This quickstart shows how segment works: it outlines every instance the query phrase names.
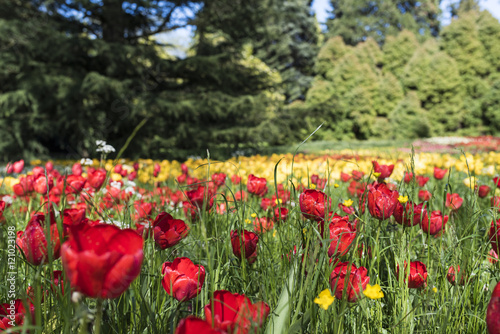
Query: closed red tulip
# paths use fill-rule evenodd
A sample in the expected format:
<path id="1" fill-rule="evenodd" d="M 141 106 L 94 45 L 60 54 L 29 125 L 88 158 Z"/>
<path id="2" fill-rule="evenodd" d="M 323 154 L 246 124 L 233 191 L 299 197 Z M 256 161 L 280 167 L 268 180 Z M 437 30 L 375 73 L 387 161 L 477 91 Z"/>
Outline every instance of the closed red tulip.
<path id="1" fill-rule="evenodd" d="M 426 286 L 427 276 L 427 270 L 425 264 L 419 261 L 412 261 L 410 264 L 410 269 L 409 276 L 404 280 L 408 282 L 407 283 L 409 288 L 420 288 Z M 397 277 L 399 277 L 399 265 L 396 272 Z M 405 271 L 406 269 L 406 260 L 405 262 Z"/>
<path id="2" fill-rule="evenodd" d="M 299 197 L 300 208 L 302 213 L 305 218 L 314 220 L 319 221 L 324 220 L 325 216 L 325 209 L 327 213 L 330 208 L 331 202 L 327 195 L 323 192 L 316 190 L 308 189 L 301 193 Z"/>
<path id="3" fill-rule="evenodd" d="M 1 200 L 0 201 L 0 223 L 4 223 L 5 221 L 5 217 L 3 216 L 6 206 L 7 206 L 5 202 Z"/>
<path id="4" fill-rule="evenodd" d="M 161 249 L 165 249 L 171 247 L 175 245 L 181 240 L 186 237 L 189 232 L 189 228 L 183 221 L 179 219 L 175 219 L 169 214 L 165 212 L 161 212 L 156 218 L 153 224 L 153 228 L 154 238 L 157 246 Z"/>
<path id="5" fill-rule="evenodd" d="M 33 184 L 34 191 L 38 193 L 39 194 L 46 195 L 48 191 L 52 188 L 54 184 L 52 176 L 45 177 L 44 175 L 39 175 L 35 180 Z"/>
<path id="6" fill-rule="evenodd" d="M 489 239 L 493 250 L 498 254 L 500 253 L 500 220 L 499 218 L 496 222 L 492 221 L 489 233 Z"/>
<path id="7" fill-rule="evenodd" d="M 88 172 L 88 175 L 87 180 L 90 186 L 96 190 L 100 189 L 102 185 L 103 185 L 106 178 L 107 173 L 105 169 L 101 168 L 100 168 L 98 169 L 97 169 L 92 172 Z"/>
<path id="8" fill-rule="evenodd" d="M 495 264 L 497 263 L 499 258 L 497 252 L 496 254 L 495 250 L 491 249 L 488 254 L 489 255 L 488 260 L 491 264 Z"/>
<path id="9" fill-rule="evenodd" d="M 418 195 L 419 200 L 423 202 L 425 201 L 429 201 L 432 196 L 432 195 L 429 191 L 425 190 L 419 190 Z"/>
<path id="10" fill-rule="evenodd" d="M 233 185 L 237 185 L 241 183 L 241 177 L 235 174 L 231 177 L 231 181 Z"/>
<path id="11" fill-rule="evenodd" d="M 73 164 L 72 169 L 72 174 L 77 176 L 81 176 L 82 172 L 82 166 L 81 164 L 77 162 L 78 163 Z"/>
<path id="12" fill-rule="evenodd" d="M 351 174 L 352 174 L 352 176 L 355 181 L 359 181 L 363 178 L 364 174 L 362 171 L 353 170 Z"/>
<path id="13" fill-rule="evenodd" d="M 24 168 L 24 160 L 20 160 L 18 161 L 13 163 L 13 172 L 18 174 L 22 172 Z"/>
<path id="14" fill-rule="evenodd" d="M 154 177 L 157 177 L 161 170 L 161 166 L 157 163 L 155 163 L 154 166 L 153 173 Z"/>
<path id="15" fill-rule="evenodd" d="M 403 178 L 405 183 L 408 184 L 412 181 L 413 177 L 413 173 L 409 172 L 405 172 L 404 174 L 404 178 Z"/>
<path id="16" fill-rule="evenodd" d="M 406 202 L 408 203 L 402 204 L 398 202 L 394 211 L 393 215 L 395 219 L 398 223 L 409 227 L 417 225 L 424 221 L 428 221 L 428 214 L 424 203 L 419 204 L 417 205 L 410 201 Z"/>
<path id="17" fill-rule="evenodd" d="M 49 174 L 49 172 L 51 172 L 54 168 L 54 166 L 52 162 L 50 161 L 49 161 L 45 164 L 45 168 Z"/>
<path id="18" fill-rule="evenodd" d="M 65 180 L 61 181 L 62 183 L 66 185 L 65 194 L 71 194 L 80 193 L 85 185 L 86 179 L 81 176 L 75 175 L 68 175 Z"/>
<path id="19" fill-rule="evenodd" d="M 380 220 L 384 220 L 390 217 L 393 213 L 396 208 L 397 204 L 399 203 L 398 199 L 399 195 L 397 191 L 390 191 L 384 183 L 377 183 L 369 187 L 368 194 L 368 208 L 371 215 L 376 218 Z"/>
<path id="20" fill-rule="evenodd" d="M 247 296 L 234 293 L 224 290 L 217 290 L 214 294 L 209 304 L 204 307 L 204 311 L 206 320 L 213 328 L 222 330 L 232 334 L 247 334 L 252 329 L 256 329 L 260 328 L 268 316 L 270 311 L 269 306 L 264 302 L 260 301 L 253 304 Z"/>
<path id="21" fill-rule="evenodd" d="M 230 235 L 231 237 L 231 243 L 234 255 L 241 259 L 244 251 L 244 256 L 250 264 L 256 261 L 257 255 L 257 245 L 259 238 L 256 233 L 244 230 L 241 234 L 236 230 L 232 230 Z M 243 245 L 240 243 L 243 242 Z"/>
<path id="22" fill-rule="evenodd" d="M 181 319 L 175 331 L 175 334 L 194 334 L 192 333 L 201 334 L 225 334 L 226 332 L 221 330 L 212 328 L 212 327 L 208 321 L 198 318 L 194 316 L 188 316 L 187 318 Z"/>
<path id="23" fill-rule="evenodd" d="M 282 221 L 284 222 L 287 220 L 289 211 L 288 210 L 287 208 L 281 207 L 279 208 L 275 208 L 274 213 L 274 219 L 278 222 Z"/>
<path id="24" fill-rule="evenodd" d="M 500 281 L 495 287 L 492 294 L 490 301 L 487 308 L 486 317 L 486 321 L 488 332 L 490 334 L 500 334 Z"/>
<path id="25" fill-rule="evenodd" d="M 480 198 L 484 198 L 487 197 L 491 189 L 489 186 L 485 185 L 480 185 L 478 189 L 478 195 Z"/>
<path id="26" fill-rule="evenodd" d="M 212 175 L 212 181 L 219 187 L 223 186 L 225 183 L 225 182 L 227 175 L 224 173 L 216 173 Z"/>
<path id="27" fill-rule="evenodd" d="M 263 198 L 261 199 L 261 203 L 260 205 L 263 211 L 267 211 L 269 208 L 273 206 L 270 198 Z"/>
<path id="28" fill-rule="evenodd" d="M 201 292 L 205 277 L 205 270 L 203 266 L 194 264 L 189 258 L 185 257 L 175 258 L 173 262 L 165 262 L 162 267 L 162 273 L 163 277 L 162 281 L 162 285 L 166 292 L 179 301 L 187 301 L 197 296 Z"/>
<path id="29" fill-rule="evenodd" d="M 491 199 L 491 206 L 492 208 L 496 208 L 499 212 L 500 210 L 500 196 L 493 196 Z"/>
<path id="30" fill-rule="evenodd" d="M 351 179 L 351 175 L 350 175 L 346 173 L 341 172 L 341 173 L 340 177 L 342 182 L 346 183 L 347 182 Z"/>
<path id="31" fill-rule="evenodd" d="M 134 279 L 139 275 L 143 259 L 143 240 L 133 229 L 121 229 L 114 225 L 101 224 L 94 226 L 85 226 L 81 228 L 74 228 L 68 240 L 62 247 L 62 263 L 68 279 L 72 288 L 91 298 L 115 298 L 120 296 L 129 286 Z"/>
<path id="32" fill-rule="evenodd" d="M 420 175 L 417 175 L 416 178 L 417 183 L 419 187 L 424 187 L 427 182 L 429 181 L 429 177 L 425 177 Z"/>
<path id="33" fill-rule="evenodd" d="M 329 227 L 329 233 L 330 245 L 328 251 L 328 256 L 330 257 L 334 256 L 339 257 L 345 255 L 348 251 L 356 236 L 356 231 L 348 220 L 349 219 L 336 215 L 334 215 L 331 220 Z"/>
<path id="34" fill-rule="evenodd" d="M 341 262 L 336 264 L 334 269 L 331 274 L 330 279 L 331 290 L 333 291 L 336 298 L 340 300 L 344 296 L 346 297 L 348 302 L 355 302 L 360 298 L 370 279 L 367 275 L 368 270 L 364 267 L 357 268 L 354 264 L 349 265 L 349 262 Z"/>
<path id="35" fill-rule="evenodd" d="M 457 278 L 461 278 L 460 279 L 458 283 L 459 285 L 464 286 L 467 280 L 467 279 L 464 274 L 460 272 L 460 267 L 458 264 L 456 267 L 452 266 L 450 266 L 446 277 L 450 284 L 454 285 L 457 284 Z"/>
<path id="36" fill-rule="evenodd" d="M 500 188 L 500 177 L 494 177 L 493 180 L 494 184 L 498 187 L 496 188 Z"/>
<path id="37" fill-rule="evenodd" d="M 261 234 L 269 231 L 273 229 L 274 227 L 274 222 L 271 218 L 267 217 L 262 217 L 260 218 L 256 217 L 253 222 L 253 224 L 255 232 Z"/>
<path id="38" fill-rule="evenodd" d="M 34 166 L 32 170 L 32 174 L 35 180 L 40 176 L 43 175 L 45 175 L 45 171 L 43 167 L 38 166 Z"/>
<path id="39" fill-rule="evenodd" d="M 264 196 L 268 191 L 267 185 L 267 181 L 265 178 L 261 178 L 257 177 L 252 174 L 251 173 L 248 177 L 247 185 L 247 189 L 249 193 L 256 195 L 260 197 Z"/>
<path id="40" fill-rule="evenodd" d="M 213 205 L 214 199 L 214 195 L 215 191 L 213 191 L 209 186 L 199 185 L 196 189 L 186 192 L 187 197 L 193 205 L 201 209 L 204 208 L 208 211 Z"/>
<path id="41" fill-rule="evenodd" d="M 443 179 L 448 170 L 446 169 L 441 169 L 437 167 L 434 167 L 434 178 L 438 180 L 439 180 Z"/>
<path id="42" fill-rule="evenodd" d="M 24 231 L 18 231 L 16 243 L 19 249 L 24 255 L 27 261 L 35 266 L 48 263 L 49 259 L 48 250 L 48 243 L 46 233 L 46 224 L 50 224 L 50 236 L 52 255 L 52 259 L 58 259 L 60 256 L 60 238 L 55 219 L 48 219 L 42 214 L 34 214 L 28 223 Z"/>
<path id="43" fill-rule="evenodd" d="M 394 165 L 381 165 L 376 161 L 372 161 L 373 167 L 375 173 L 379 173 L 378 179 L 381 180 L 382 180 L 391 176 L 394 169 Z"/>
<path id="44" fill-rule="evenodd" d="M 452 193 L 454 194 L 447 193 L 446 197 L 446 201 L 445 206 L 451 210 L 454 211 L 458 210 L 462 205 L 463 204 L 463 200 L 458 193 Z"/>
<path id="45" fill-rule="evenodd" d="M 424 233 L 432 235 L 440 235 L 445 229 L 446 224 L 448 221 L 448 216 L 442 214 L 440 210 L 435 210 L 437 211 L 433 211 L 428 219 L 423 219 L 420 225 Z"/>

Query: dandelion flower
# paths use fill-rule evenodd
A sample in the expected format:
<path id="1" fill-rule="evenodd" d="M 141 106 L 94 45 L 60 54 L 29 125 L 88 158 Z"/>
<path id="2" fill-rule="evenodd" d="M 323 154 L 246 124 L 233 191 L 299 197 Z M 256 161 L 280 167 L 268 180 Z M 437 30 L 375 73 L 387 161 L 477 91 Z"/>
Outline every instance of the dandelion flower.
<path id="1" fill-rule="evenodd" d="M 314 299 L 314 303 L 318 304 L 322 309 L 327 310 L 330 305 L 332 304 L 335 298 L 336 297 L 332 296 L 329 290 L 330 289 L 326 289 L 322 291 L 321 291 L 317 298 Z"/>
<path id="2" fill-rule="evenodd" d="M 371 299 L 379 299 L 384 297 L 384 295 L 379 284 L 372 285 L 368 284 L 363 292 L 363 293 L 365 296 Z"/>
<path id="3" fill-rule="evenodd" d="M 400 195 L 398 198 L 398 201 L 402 204 L 406 203 L 408 200 L 408 196 L 404 196 Z"/>

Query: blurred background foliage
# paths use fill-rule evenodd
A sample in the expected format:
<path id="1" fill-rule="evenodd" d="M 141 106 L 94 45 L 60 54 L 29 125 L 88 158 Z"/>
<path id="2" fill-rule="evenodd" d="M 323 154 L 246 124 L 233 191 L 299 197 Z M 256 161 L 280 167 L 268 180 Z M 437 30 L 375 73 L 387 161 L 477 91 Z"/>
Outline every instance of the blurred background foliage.
<path id="1" fill-rule="evenodd" d="M 207 148 L 221 156 L 301 141 L 322 123 L 324 128 L 315 135 L 316 140 L 377 139 L 407 139 L 433 136 L 495 134 L 500 133 L 500 22 L 487 11 L 480 11 L 476 0 L 457 1 L 451 5 L 452 22 L 443 28 L 440 23 L 440 1 L 365 1 L 331 1 L 332 11 L 323 32 L 312 11 L 310 0 L 174 0 L 0 0 L 0 153 L 4 161 L 21 158 L 57 156 L 75 159 L 95 155 L 95 140 L 102 139 L 119 148 L 144 118 L 148 119 L 124 154 L 128 157 L 185 158 L 189 155 L 204 155 Z M 190 28 L 195 33 L 186 56 L 176 56 L 158 36 L 171 31 Z"/>

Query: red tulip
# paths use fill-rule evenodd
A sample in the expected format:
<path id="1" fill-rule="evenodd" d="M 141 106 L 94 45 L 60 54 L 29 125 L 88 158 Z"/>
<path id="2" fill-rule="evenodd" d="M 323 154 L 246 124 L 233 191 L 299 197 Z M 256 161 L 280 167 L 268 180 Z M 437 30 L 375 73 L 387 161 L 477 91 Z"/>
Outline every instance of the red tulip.
<path id="1" fill-rule="evenodd" d="M 425 264 L 419 261 L 412 261 L 410 264 L 410 272 L 408 278 L 408 283 L 407 283 L 409 288 L 418 288 L 422 287 L 426 285 L 427 275 L 427 270 Z M 396 270 L 396 274 L 399 278 L 399 265 Z M 406 265 L 407 265 L 405 260 L 405 272 L 406 270 Z M 405 280 L 406 282 L 406 277 Z"/>
<path id="2" fill-rule="evenodd" d="M 136 179 L 137 175 L 137 172 L 135 171 L 132 171 L 129 175 L 128 173 L 127 179 L 130 181 L 134 181 L 132 180 Z"/>
<path id="3" fill-rule="evenodd" d="M 425 201 L 429 201 L 432 196 L 432 195 L 429 191 L 425 190 L 419 190 L 418 195 L 419 200 L 423 202 Z"/>
<path id="4" fill-rule="evenodd" d="M 187 318 L 181 319 L 175 331 L 175 334 L 194 334 L 192 333 L 201 334 L 223 334 L 227 332 L 217 329 L 213 329 L 209 322 L 201 319 L 194 316 L 188 316 Z"/>
<path id="5" fill-rule="evenodd" d="M 308 189 L 300 194 L 299 198 L 300 208 L 302 213 L 305 218 L 314 220 L 319 221 L 324 220 L 325 214 L 325 210 L 328 212 L 332 203 L 326 194 L 322 192 L 317 190 Z"/>
<path id="6" fill-rule="evenodd" d="M 500 281 L 495 287 L 492 294 L 490 301 L 487 308 L 486 317 L 486 322 L 489 334 L 500 334 Z"/>
<path id="7" fill-rule="evenodd" d="M 334 256 L 339 257 L 345 255 L 348 251 L 350 247 L 356 236 L 356 230 L 352 226 L 348 219 L 341 217 L 337 215 L 334 215 L 329 225 L 330 245 L 328 251 L 328 256 L 330 257 Z"/>
<path id="8" fill-rule="evenodd" d="M 405 205 L 398 202 L 394 211 L 393 215 L 396 221 L 400 224 L 410 227 L 419 224 L 424 221 L 428 221 L 428 214 L 424 203 L 422 203 L 417 205 L 409 201 Z"/>
<path id="9" fill-rule="evenodd" d="M 0 200 L 0 223 L 3 223 L 5 220 L 4 216 L 3 218 L 3 214 L 4 212 L 6 207 L 6 203 L 4 201 Z"/>
<path id="10" fill-rule="evenodd" d="M 213 298 L 208 305 L 204 307 L 206 321 L 213 327 L 234 334 L 248 334 L 251 328 L 260 328 L 269 314 L 270 310 L 269 306 L 265 303 L 261 301 L 253 304 L 247 296 L 234 293 L 224 290 L 219 290 L 214 292 Z"/>
<path id="11" fill-rule="evenodd" d="M 438 210 L 432 212 L 430 218 L 428 219 L 423 219 L 420 225 L 424 233 L 432 235 L 439 235 L 445 230 L 445 226 L 448 220 L 448 216 L 441 213 L 442 212 Z"/>
<path id="12" fill-rule="evenodd" d="M 234 199 L 237 201 L 246 201 L 248 197 L 248 193 L 243 190 L 240 190 L 234 193 Z"/>
<path id="13" fill-rule="evenodd" d="M 375 173 L 379 173 L 381 174 L 377 177 L 380 181 L 386 178 L 390 177 L 394 169 L 394 165 L 381 165 L 376 161 L 372 161 L 373 167 Z"/>
<path id="14" fill-rule="evenodd" d="M 371 215 L 376 218 L 380 220 L 384 220 L 390 217 L 393 213 L 396 207 L 399 202 L 398 199 L 399 195 L 397 191 L 390 191 L 384 183 L 376 183 L 369 188 L 368 195 L 368 208 Z"/>
<path id="15" fill-rule="evenodd" d="M 90 186 L 96 190 L 100 189 L 104 182 L 106 178 L 107 172 L 102 168 L 98 168 L 100 169 L 97 169 L 92 172 L 88 172 L 88 182 Z"/>
<path id="16" fill-rule="evenodd" d="M 500 188 L 500 177 L 494 177 L 493 180 L 494 184 L 498 187 L 496 188 Z"/>
<path id="17" fill-rule="evenodd" d="M 491 249 L 489 252 L 489 256 L 488 259 L 491 264 L 495 264 L 497 263 L 499 258 L 497 252 L 496 254 L 495 250 Z"/>
<path id="18" fill-rule="evenodd" d="M 153 173 L 154 177 L 157 177 L 161 170 L 161 166 L 157 163 L 156 164 L 155 162 L 154 167 Z"/>
<path id="19" fill-rule="evenodd" d="M 234 255 L 241 259 L 243 254 L 242 250 L 244 250 L 244 256 L 250 264 L 256 261 L 257 254 L 257 249 L 258 251 L 257 245 L 259 238 L 257 234 L 249 231 L 244 230 L 241 234 L 236 230 L 231 230 L 231 243 Z M 241 241 L 243 241 L 243 246 L 242 248 Z"/>
<path id="20" fill-rule="evenodd" d="M 287 220 L 288 216 L 288 212 L 289 212 L 287 208 L 282 207 L 280 208 L 275 208 L 274 213 L 274 219 L 278 222 L 282 221 L 284 222 Z"/>
<path id="21" fill-rule="evenodd" d="M 357 268 L 353 263 L 349 267 L 349 262 L 341 262 L 336 264 L 334 269 L 331 274 L 330 281 L 331 288 L 335 293 L 335 297 L 338 299 L 342 299 L 343 295 L 347 298 L 348 302 L 356 302 L 359 298 L 369 282 L 370 279 L 367 275 L 367 269 L 364 267 Z"/>
<path id="22" fill-rule="evenodd" d="M 270 208 L 268 207 L 272 207 L 272 204 L 271 199 L 267 198 L 262 198 L 261 203 L 260 205 L 263 211 L 266 211 Z"/>
<path id="23" fill-rule="evenodd" d="M 500 196 L 493 196 L 491 199 L 491 204 L 492 208 L 495 208 L 499 210 L 500 212 Z"/>
<path id="24" fill-rule="evenodd" d="M 30 323 L 32 323 L 35 316 L 35 311 L 34 306 L 30 301 L 26 301 L 29 306 L 29 312 L 25 307 L 23 302 L 21 299 L 12 300 L 8 303 L 0 304 L 0 332 L 5 332 L 2 330 L 17 326 L 22 326 L 26 318 L 31 318 Z"/>
<path id="25" fill-rule="evenodd" d="M 489 238 L 492 248 L 497 254 L 500 253 L 500 220 L 499 218 L 496 222 L 492 221 L 489 234 Z"/>
<path id="26" fill-rule="evenodd" d="M 353 170 L 351 174 L 352 174 L 352 176 L 355 181 L 359 181 L 363 178 L 364 174 L 363 172 L 355 170 Z"/>
<path id="27" fill-rule="evenodd" d="M 48 252 L 48 242 L 45 234 L 46 230 L 45 224 L 50 224 L 50 236 L 52 255 L 52 259 L 54 260 L 60 257 L 60 239 L 55 219 L 51 218 L 49 222 L 46 221 L 46 217 L 42 214 L 34 214 L 28 223 L 24 231 L 18 231 L 16 243 L 20 251 L 26 258 L 28 262 L 34 265 L 38 265 L 48 263 L 49 259 Z"/>
<path id="28" fill-rule="evenodd" d="M 340 178 L 341 176 L 341 181 L 345 183 L 349 181 L 351 179 L 351 175 L 350 175 L 346 173 L 341 172 Z"/>
<path id="29" fill-rule="evenodd" d="M 189 173 L 189 169 L 187 165 L 184 163 L 181 164 L 181 168 L 182 174 L 188 175 L 187 174 Z"/>
<path id="30" fill-rule="evenodd" d="M 456 283 L 456 277 L 458 277 L 460 278 L 459 285 L 464 286 L 467 280 L 464 274 L 462 273 L 461 275 L 460 271 L 460 267 L 458 264 L 455 271 L 455 267 L 454 266 L 450 266 L 446 277 L 450 284 L 455 285 Z M 456 274 L 455 272 L 456 270 Z"/>
<path id="31" fill-rule="evenodd" d="M 49 161 L 45 164 L 45 168 L 49 174 L 49 172 L 51 172 L 54 168 L 54 166 L 52 162 L 50 161 Z"/>
<path id="32" fill-rule="evenodd" d="M 122 230 L 113 225 L 101 224 L 94 226 L 85 226 L 81 228 L 74 228 L 68 240 L 62 247 L 62 263 L 72 288 L 92 298 L 115 298 L 120 296 L 129 286 L 134 279 L 139 275 L 143 258 L 143 240 L 133 229 L 126 229 Z"/>
<path id="33" fill-rule="evenodd" d="M 72 174 L 76 176 L 81 176 L 82 172 L 82 166 L 81 164 L 77 162 L 78 163 L 73 164 L 72 169 Z"/>
<path id="34" fill-rule="evenodd" d="M 225 173 L 216 173 L 212 175 L 212 181 L 219 187 L 223 186 L 225 184 L 225 180 L 227 176 L 226 175 Z"/>
<path id="35" fill-rule="evenodd" d="M 239 175 L 234 175 L 231 177 L 231 181 L 233 185 L 237 185 L 240 184 L 241 180 L 241 177 L 237 176 Z"/>
<path id="36" fill-rule="evenodd" d="M 48 176 L 48 178 L 43 175 L 39 175 L 35 180 L 33 184 L 34 191 L 40 194 L 45 195 L 46 195 L 48 191 L 52 188 L 54 184 L 52 176 Z"/>
<path id="37" fill-rule="evenodd" d="M 247 185 L 247 189 L 249 193 L 256 195 L 260 197 L 264 196 L 267 192 L 268 191 L 267 184 L 267 180 L 264 178 L 260 178 L 256 177 L 252 174 L 251 173 L 248 177 Z"/>
<path id="38" fill-rule="evenodd" d="M 452 193 L 454 194 L 447 193 L 446 197 L 446 201 L 445 206 L 450 209 L 454 211 L 458 210 L 461 206 L 463 202 L 463 200 L 458 193 Z"/>
<path id="39" fill-rule="evenodd" d="M 60 182 L 66 185 L 65 194 L 69 194 L 80 193 L 84 186 L 86 181 L 86 179 L 81 176 L 75 175 L 68 175 L 65 181 L 63 180 Z"/>
<path id="40" fill-rule="evenodd" d="M 407 184 L 409 184 L 413 178 L 413 173 L 409 172 L 405 172 L 404 175 L 404 182 Z"/>
<path id="41" fill-rule="evenodd" d="M 22 172 L 24 168 L 24 160 L 20 160 L 18 161 L 13 163 L 13 172 L 18 174 Z"/>
<path id="42" fill-rule="evenodd" d="M 195 190 L 187 191 L 186 194 L 188 198 L 192 204 L 200 209 L 204 208 L 208 210 L 213 206 L 214 196 L 214 191 L 207 186 L 199 185 Z"/>
<path id="43" fill-rule="evenodd" d="M 258 218 L 258 217 L 254 219 L 253 224 L 255 232 L 261 234 L 269 231 L 273 229 L 274 228 L 274 224 L 273 220 L 267 217 Z"/>
<path id="44" fill-rule="evenodd" d="M 443 179 L 448 170 L 446 169 L 441 169 L 437 167 L 434 167 L 434 178 L 438 180 L 439 180 Z"/>
<path id="45" fill-rule="evenodd" d="M 154 239 L 157 245 L 160 249 L 165 249 L 171 247 L 175 245 L 181 240 L 186 237 L 189 232 L 189 228 L 187 226 L 183 221 L 179 219 L 175 219 L 169 214 L 165 212 L 161 212 L 156 218 L 153 224 Z"/>
<path id="46" fill-rule="evenodd" d="M 34 166 L 32 170 L 32 174 L 35 180 L 40 176 L 45 175 L 45 171 L 43 167 L 38 166 Z"/>
<path id="47" fill-rule="evenodd" d="M 340 209 L 345 213 L 349 215 L 355 213 L 355 210 L 353 206 L 347 206 L 342 203 L 339 203 L 338 205 L 339 209 Z"/>
<path id="48" fill-rule="evenodd" d="M 424 187 L 427 182 L 429 181 L 429 177 L 425 177 L 420 175 L 417 175 L 416 178 L 417 183 L 419 187 Z"/>
<path id="49" fill-rule="evenodd" d="M 134 201 L 134 208 L 136 212 L 135 216 L 134 216 L 136 220 L 138 220 L 149 217 L 151 215 L 153 207 L 153 204 L 149 202 L 138 201 Z"/>
<path id="50" fill-rule="evenodd" d="M 201 292 L 205 277 L 205 270 L 203 266 L 194 264 L 189 258 L 185 257 L 175 258 L 173 262 L 165 262 L 162 267 L 162 276 L 163 274 L 162 285 L 166 292 L 181 302 L 189 300 L 197 296 Z"/>
<path id="51" fill-rule="evenodd" d="M 355 181 L 351 181 L 347 189 L 351 195 L 351 196 L 355 196 L 360 197 L 365 193 L 367 187 L 366 183 L 363 182 L 361 183 Z"/>
<path id="52" fill-rule="evenodd" d="M 478 195 L 480 198 L 484 198 L 487 197 L 491 189 L 489 186 L 485 185 L 480 185 L 478 189 Z"/>

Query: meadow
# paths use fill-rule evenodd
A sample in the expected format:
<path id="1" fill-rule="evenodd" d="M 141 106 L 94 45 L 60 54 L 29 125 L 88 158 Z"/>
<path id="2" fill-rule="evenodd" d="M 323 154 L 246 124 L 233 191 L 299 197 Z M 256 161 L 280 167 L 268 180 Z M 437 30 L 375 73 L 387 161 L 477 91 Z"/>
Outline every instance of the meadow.
<path id="1" fill-rule="evenodd" d="M 490 143 L 493 139 L 446 153 L 441 149 L 411 150 L 362 148 L 310 153 L 287 153 L 264 156 L 236 157 L 221 162 L 209 158 L 178 161 L 107 159 L 108 146 L 98 143 L 100 159 L 73 161 L 18 161 L 7 165 L 0 182 L 0 245 L 2 251 L 0 293 L 0 331 L 22 333 L 410 333 L 486 333 L 486 312 L 493 289 L 500 279 L 498 257 L 500 229 L 500 155 Z"/>

